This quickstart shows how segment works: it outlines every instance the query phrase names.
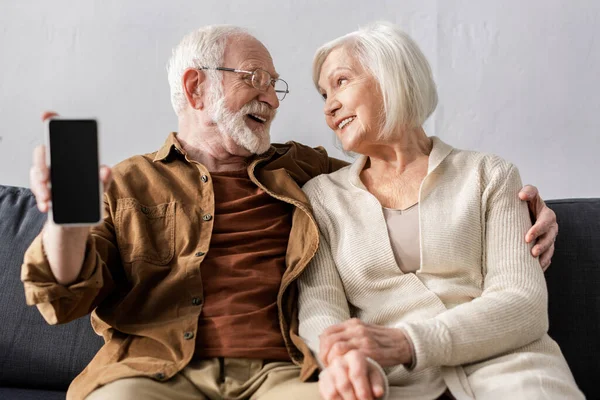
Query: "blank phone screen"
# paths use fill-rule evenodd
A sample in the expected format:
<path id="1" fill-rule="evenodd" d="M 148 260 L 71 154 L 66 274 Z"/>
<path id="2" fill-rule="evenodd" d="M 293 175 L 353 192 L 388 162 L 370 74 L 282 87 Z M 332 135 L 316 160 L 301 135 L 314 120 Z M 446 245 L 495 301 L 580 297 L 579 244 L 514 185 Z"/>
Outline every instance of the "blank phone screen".
<path id="1" fill-rule="evenodd" d="M 50 175 L 51 181 L 52 208 L 53 219 L 56 224 L 91 224 L 100 221 L 100 199 L 97 125 L 95 120 L 50 120 L 49 125 Z"/>

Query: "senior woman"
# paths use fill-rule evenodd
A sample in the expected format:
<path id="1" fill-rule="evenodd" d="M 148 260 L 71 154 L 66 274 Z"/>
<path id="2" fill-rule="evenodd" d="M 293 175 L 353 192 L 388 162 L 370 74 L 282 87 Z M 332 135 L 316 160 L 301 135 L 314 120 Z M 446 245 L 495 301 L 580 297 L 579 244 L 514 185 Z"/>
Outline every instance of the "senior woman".
<path id="1" fill-rule="evenodd" d="M 521 240 L 531 225 L 527 207 L 516 197 L 522 184 L 516 167 L 496 156 L 455 149 L 436 137 L 428 137 L 421 125 L 436 108 L 437 94 L 428 62 L 413 40 L 392 24 L 377 23 L 327 43 L 315 53 L 313 79 L 325 102 L 325 119 L 345 149 L 360 155 L 351 166 L 310 180 L 303 189 L 312 203 L 320 231 L 321 244 L 311 264 L 299 280 L 299 332 L 327 367 L 320 375 L 320 392 L 325 399 L 369 398 L 382 395 L 387 384 L 377 372 L 387 375 L 389 399 L 433 399 L 443 396 L 459 399 L 577 399 L 582 397 L 557 344 L 548 336 L 547 293 L 543 273 L 536 258 L 530 256 L 530 246 Z"/>

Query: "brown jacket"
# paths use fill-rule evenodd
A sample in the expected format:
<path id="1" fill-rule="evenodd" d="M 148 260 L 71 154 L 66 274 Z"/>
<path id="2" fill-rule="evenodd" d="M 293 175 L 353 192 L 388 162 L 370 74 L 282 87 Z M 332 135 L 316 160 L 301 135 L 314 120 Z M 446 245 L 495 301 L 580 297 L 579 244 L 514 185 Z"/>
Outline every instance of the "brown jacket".
<path id="1" fill-rule="evenodd" d="M 82 270 L 78 279 L 67 287 L 57 284 L 43 252 L 41 235 L 36 238 L 26 253 L 22 272 L 27 304 L 36 305 L 48 323 L 54 324 L 67 322 L 92 312 L 91 322 L 94 330 L 104 338 L 105 344 L 86 368 L 72 383 L 68 395 L 68 399 L 82 399 L 99 386 L 126 377 L 145 376 L 160 380 L 167 380 L 184 368 L 194 355 L 196 329 L 203 302 L 200 266 L 209 247 L 213 224 L 214 196 L 210 174 L 204 166 L 188 159 L 173 132 L 158 152 L 133 157 L 120 163 L 113 169 L 114 181 L 104 198 L 105 216 L 103 223 L 91 230 Z M 251 160 L 248 167 L 249 177 L 271 196 L 295 206 L 286 258 L 287 267 L 282 279 L 277 301 L 280 326 L 292 362 L 302 365 L 301 379 L 305 380 L 312 376 L 317 366 L 307 347 L 298 336 L 297 289 L 295 281 L 314 255 L 319 243 L 319 234 L 310 205 L 300 187 L 312 177 L 339 169 L 346 163 L 329 157 L 323 148 L 314 149 L 294 142 L 272 145 L 268 152 Z"/>

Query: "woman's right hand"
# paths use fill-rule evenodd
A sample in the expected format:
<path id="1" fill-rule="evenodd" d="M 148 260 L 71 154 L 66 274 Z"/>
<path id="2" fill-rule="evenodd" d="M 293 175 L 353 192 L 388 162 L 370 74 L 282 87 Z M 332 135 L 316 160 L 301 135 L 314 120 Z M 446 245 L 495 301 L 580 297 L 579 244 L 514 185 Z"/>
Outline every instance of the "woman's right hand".
<path id="1" fill-rule="evenodd" d="M 40 211 L 45 213 L 49 211 L 51 202 L 51 192 L 49 187 L 50 181 L 50 172 L 46 160 L 46 150 L 44 145 L 40 145 L 35 148 L 33 154 L 33 162 L 30 171 L 30 188 L 36 199 L 37 206 Z M 101 166 L 99 173 L 105 192 L 112 181 L 112 177 L 110 168 L 106 166 Z M 42 122 L 50 118 L 58 116 L 56 112 L 44 112 L 42 116 Z"/>
<path id="2" fill-rule="evenodd" d="M 365 355 L 356 350 L 352 350 L 333 360 L 326 369 L 321 372 L 319 376 L 319 387 L 320 393 L 324 400 L 369 400 L 378 399 L 385 395 L 386 387 L 386 383 L 382 369 L 376 367 L 373 363 L 369 361 Z"/>

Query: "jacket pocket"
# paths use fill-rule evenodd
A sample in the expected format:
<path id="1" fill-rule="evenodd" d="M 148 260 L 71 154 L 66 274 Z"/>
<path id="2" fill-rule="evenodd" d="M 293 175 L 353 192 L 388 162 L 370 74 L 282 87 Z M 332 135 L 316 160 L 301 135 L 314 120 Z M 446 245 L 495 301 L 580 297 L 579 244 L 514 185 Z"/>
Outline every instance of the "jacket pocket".
<path id="1" fill-rule="evenodd" d="M 175 240 L 174 236 L 175 228 L 175 218 L 176 202 L 165 203 L 153 206 L 147 206 L 140 203 L 135 199 L 131 198 L 117 200 L 116 220 L 115 227 L 117 239 L 123 262 L 129 263 L 142 260 L 157 265 L 165 265 L 170 262 L 174 254 Z"/>

